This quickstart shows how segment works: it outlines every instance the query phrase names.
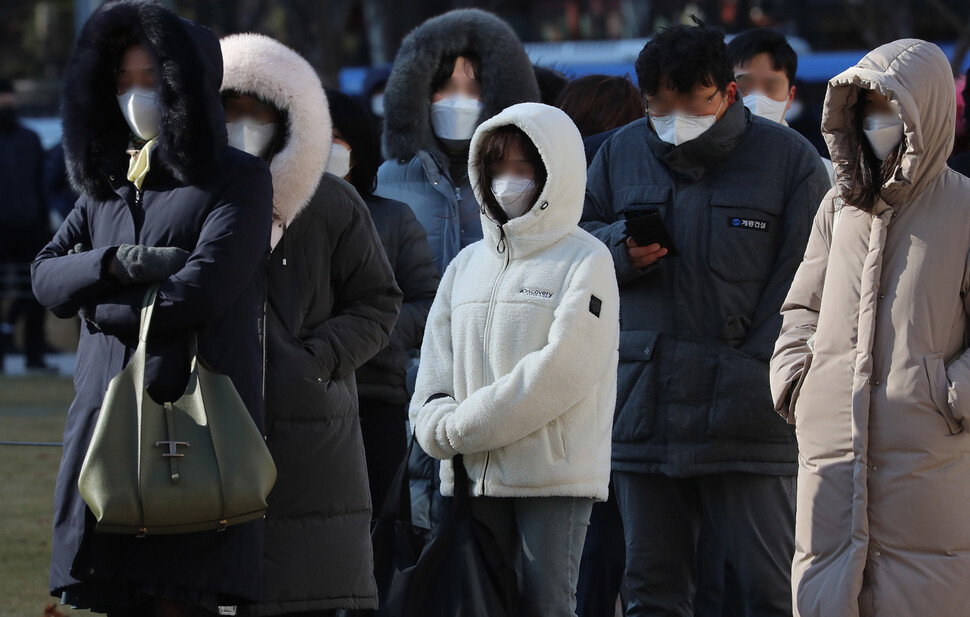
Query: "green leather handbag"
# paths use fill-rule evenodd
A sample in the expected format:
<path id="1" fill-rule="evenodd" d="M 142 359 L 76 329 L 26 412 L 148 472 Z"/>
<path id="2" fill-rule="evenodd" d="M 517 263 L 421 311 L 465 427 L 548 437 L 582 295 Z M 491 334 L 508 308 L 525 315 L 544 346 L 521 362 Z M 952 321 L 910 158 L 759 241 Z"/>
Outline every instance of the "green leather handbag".
<path id="1" fill-rule="evenodd" d="M 157 404 L 148 396 L 145 386 L 146 343 L 158 289 L 156 285 L 145 295 L 137 347 L 130 362 L 108 385 L 94 433 L 81 468 L 78 485 L 82 497 L 95 516 L 99 532 L 142 535 L 175 534 L 224 529 L 228 526 L 262 517 L 267 509 L 266 499 L 276 480 L 276 467 L 263 438 L 229 377 L 213 372 L 199 359 L 195 335 L 192 339 L 191 375 L 184 395 L 174 403 Z"/>

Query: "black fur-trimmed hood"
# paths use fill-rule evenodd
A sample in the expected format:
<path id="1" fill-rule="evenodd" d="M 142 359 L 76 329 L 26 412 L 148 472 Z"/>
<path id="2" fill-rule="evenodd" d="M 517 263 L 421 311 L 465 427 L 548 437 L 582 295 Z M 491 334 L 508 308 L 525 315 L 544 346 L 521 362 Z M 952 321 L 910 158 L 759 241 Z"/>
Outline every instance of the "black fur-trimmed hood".
<path id="1" fill-rule="evenodd" d="M 481 74 L 483 111 L 480 122 L 487 120 L 513 104 L 540 101 L 540 96 L 533 68 L 520 40 L 508 24 L 493 14 L 477 9 L 459 9 L 428 20 L 405 37 L 395 60 L 385 91 L 385 128 L 383 136 L 384 157 L 390 160 L 409 160 L 422 150 L 430 151 L 444 161 L 444 156 L 431 128 L 430 115 L 432 81 L 443 58 L 469 49 L 478 54 L 482 64 Z"/>
<path id="2" fill-rule="evenodd" d="M 127 166 L 126 150 L 130 135 L 116 99 L 115 62 L 120 38 L 129 34 L 146 47 L 154 62 L 159 81 L 162 110 L 160 135 L 152 153 L 153 170 L 157 165 L 181 184 L 195 184 L 209 175 L 216 167 L 220 150 L 227 142 L 225 123 L 219 90 L 222 79 L 222 57 L 218 39 L 210 30 L 181 18 L 159 4 L 143 0 L 118 0 L 104 5 L 94 12 L 82 30 L 65 72 L 63 114 L 65 159 L 70 180 L 77 191 L 99 199 L 107 199 L 114 193 L 108 176 Z"/>

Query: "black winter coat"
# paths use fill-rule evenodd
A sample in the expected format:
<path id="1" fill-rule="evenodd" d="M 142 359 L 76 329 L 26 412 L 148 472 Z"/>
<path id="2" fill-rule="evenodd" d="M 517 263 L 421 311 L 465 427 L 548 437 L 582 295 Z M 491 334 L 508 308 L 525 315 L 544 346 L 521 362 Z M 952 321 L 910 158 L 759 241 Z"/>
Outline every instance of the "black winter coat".
<path id="1" fill-rule="evenodd" d="M 260 615 L 348 608 L 377 608 L 370 538 L 371 509 L 354 371 L 387 344 L 402 298 L 364 203 L 349 184 L 326 173 L 315 196 L 286 229 L 267 263 L 268 280 L 266 394 L 268 443 L 278 469 L 278 479 L 271 496 L 266 522 L 265 601 L 251 613 Z"/>
<path id="2" fill-rule="evenodd" d="M 209 607 L 256 599 L 261 587 L 262 520 L 231 527 L 227 531 L 141 538 L 95 533 L 93 517 L 78 492 L 77 479 L 108 383 L 125 366 L 134 349 L 145 285 L 123 286 L 103 268 L 120 243 L 180 247 L 192 253 L 185 267 L 161 283 L 149 342 L 146 375 L 150 395 L 157 400 L 176 400 L 184 390 L 189 372 L 187 341 L 197 331 L 200 356 L 217 372 L 229 376 L 258 425 L 262 427 L 261 354 L 258 326 L 262 317 L 264 286 L 260 268 L 267 256 L 272 210 L 272 185 L 264 162 L 228 147 L 219 89 L 223 71 L 218 41 L 211 32 L 178 17 L 158 5 L 123 1 L 104 5 L 86 23 L 65 75 L 65 152 L 72 183 L 83 196 L 31 267 L 36 298 L 59 317 L 69 318 L 86 308 L 88 319 L 82 325 L 75 370 L 76 397 L 69 410 L 55 498 L 53 555 L 49 580 L 53 596 L 67 590 L 72 601 L 104 610 L 148 594 L 175 598 Z M 145 44 L 161 70 L 162 131 L 152 157 L 152 167 L 140 193 L 126 179 L 128 130 L 115 98 L 114 78 L 115 40 L 127 31 Z M 92 248 L 85 253 L 66 255 L 78 242 Z"/>
<path id="3" fill-rule="evenodd" d="M 407 204 L 373 195 L 364 198 L 399 287 L 403 293 L 401 311 L 387 347 L 357 371 L 357 380 L 360 399 L 366 402 L 406 406 L 410 398 L 406 387 L 408 350 L 420 348 L 428 314 L 436 293 L 440 277 L 423 227 Z"/>

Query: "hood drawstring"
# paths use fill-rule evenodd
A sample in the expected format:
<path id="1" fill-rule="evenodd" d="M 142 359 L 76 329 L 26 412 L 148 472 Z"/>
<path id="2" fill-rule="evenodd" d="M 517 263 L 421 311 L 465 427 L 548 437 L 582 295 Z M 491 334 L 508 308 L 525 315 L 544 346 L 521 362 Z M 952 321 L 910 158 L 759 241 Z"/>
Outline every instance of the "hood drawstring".
<path id="1" fill-rule="evenodd" d="M 507 248 L 506 236 L 505 231 L 503 225 L 498 225 L 500 232 L 500 237 L 498 242 L 496 246 L 496 249 L 499 254 L 504 254 Z"/>

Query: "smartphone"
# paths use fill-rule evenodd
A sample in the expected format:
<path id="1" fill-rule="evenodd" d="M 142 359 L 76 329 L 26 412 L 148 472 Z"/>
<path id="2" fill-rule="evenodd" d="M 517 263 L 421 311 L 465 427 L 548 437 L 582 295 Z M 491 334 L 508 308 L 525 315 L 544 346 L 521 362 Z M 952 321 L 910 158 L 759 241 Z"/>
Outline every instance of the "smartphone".
<path id="1" fill-rule="evenodd" d="M 632 238 L 638 246 L 647 246 L 651 244 L 658 244 L 668 251 L 667 256 L 678 256 L 679 252 L 664 222 L 660 212 L 656 207 L 645 211 L 642 215 L 626 219 L 626 237 Z"/>

